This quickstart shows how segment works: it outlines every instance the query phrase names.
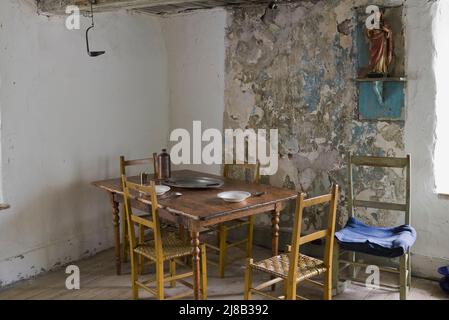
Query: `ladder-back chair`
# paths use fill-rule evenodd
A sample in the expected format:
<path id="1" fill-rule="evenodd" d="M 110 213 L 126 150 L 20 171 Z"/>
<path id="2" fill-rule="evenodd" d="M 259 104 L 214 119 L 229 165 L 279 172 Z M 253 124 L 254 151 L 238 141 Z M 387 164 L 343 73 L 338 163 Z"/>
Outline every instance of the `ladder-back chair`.
<path id="1" fill-rule="evenodd" d="M 380 271 L 399 273 L 399 286 L 392 286 L 400 291 L 400 299 L 405 300 L 411 284 L 411 268 L 410 249 L 416 239 L 416 232 L 410 225 L 410 185 L 411 181 L 410 172 L 410 154 L 403 158 L 362 156 L 354 156 L 348 152 L 348 183 L 347 198 L 349 218 L 345 227 L 336 233 L 337 242 L 334 252 L 334 286 L 338 294 L 351 281 L 358 282 L 355 271 L 355 267 L 365 267 L 369 265 L 356 260 L 356 252 L 382 257 L 391 258 L 400 257 L 399 268 L 389 267 L 379 267 Z M 383 168 L 401 168 L 405 175 L 405 203 L 395 203 L 380 201 L 355 199 L 354 192 L 353 170 L 359 166 Z M 386 227 L 368 226 L 355 218 L 355 208 L 366 208 L 379 209 L 403 212 L 405 224 L 397 227 Z M 349 277 L 344 285 L 338 287 L 339 274 L 344 268 L 349 268 Z M 347 254 L 347 259 L 340 258 Z M 391 289 L 390 285 L 382 285 Z"/>
<path id="2" fill-rule="evenodd" d="M 299 194 L 297 201 L 294 220 L 294 225 L 292 237 L 292 245 L 287 247 L 287 253 L 281 254 L 255 263 L 252 258 L 248 258 L 245 276 L 244 299 L 251 299 L 253 293 L 261 295 L 268 298 L 293 300 L 307 298 L 297 295 L 297 284 L 302 281 L 307 281 L 324 288 L 324 300 L 330 300 L 332 297 L 332 266 L 336 212 L 339 192 L 338 185 L 333 185 L 331 193 L 308 199 L 304 199 L 304 193 Z M 328 204 L 328 218 L 326 229 L 320 230 L 307 235 L 301 236 L 301 230 L 302 218 L 304 209 L 323 204 Z M 300 245 L 314 241 L 325 237 L 324 259 L 322 260 L 305 255 L 300 253 Z M 272 279 L 255 287 L 252 286 L 252 278 L 254 270 L 261 271 L 271 275 Z M 276 297 L 263 290 L 279 282 L 284 282 L 284 295 Z M 324 278 L 323 283 L 310 279 L 323 274 Z"/>
<path id="3" fill-rule="evenodd" d="M 207 247 L 219 253 L 219 259 L 218 263 L 211 261 L 207 261 L 218 266 L 219 276 L 223 279 L 225 272 L 225 266 L 226 264 L 239 259 L 252 257 L 253 241 L 253 228 L 255 219 L 255 215 L 249 217 L 227 222 L 219 224 L 217 228 L 213 228 L 205 232 L 213 231 L 217 231 L 217 245 L 206 244 Z M 257 160 L 255 164 L 251 164 L 247 163 L 243 164 L 224 164 L 223 176 L 231 180 L 234 169 L 240 173 L 245 175 L 245 180 L 250 183 L 259 183 L 260 179 L 260 164 Z M 246 227 L 246 236 L 244 239 L 234 242 L 228 242 L 228 234 L 230 230 L 238 229 L 238 228 Z M 244 256 L 239 256 L 232 260 L 227 259 L 227 253 L 228 249 L 245 244 L 246 242 L 246 252 Z"/>
<path id="4" fill-rule="evenodd" d="M 142 159 L 126 160 L 124 156 L 120 156 L 120 175 L 126 175 L 126 168 L 132 166 L 140 166 L 153 167 L 153 172 L 156 177 L 158 173 L 157 162 L 157 154 L 153 152 L 153 157 L 145 158 Z M 123 204 L 121 218 L 121 245 L 122 255 L 123 262 L 127 262 L 128 253 L 127 252 L 128 245 L 127 226 L 127 222 L 125 212 L 125 204 Z M 143 241 L 144 235 L 144 230 L 143 226 L 139 226 L 139 242 Z M 141 263 L 139 268 L 143 268 Z"/>
<path id="5" fill-rule="evenodd" d="M 126 176 L 122 175 L 122 182 L 125 198 L 125 208 L 128 225 L 131 265 L 131 271 L 132 293 L 133 299 L 137 299 L 139 287 L 155 295 L 157 299 L 161 300 L 166 298 L 164 292 L 165 283 L 169 281 L 171 288 L 175 287 L 177 282 L 182 284 L 191 289 L 193 289 L 193 285 L 183 279 L 194 276 L 192 271 L 181 274 L 176 274 L 176 264 L 185 265 L 181 258 L 191 256 L 192 252 L 191 246 L 184 241 L 171 234 L 164 236 L 161 231 L 158 204 L 154 181 L 151 181 L 151 186 L 144 186 L 127 181 Z M 149 219 L 133 214 L 130 202 L 131 199 L 142 193 L 149 196 L 151 203 L 151 214 Z M 137 270 L 137 257 L 139 256 L 148 259 L 155 264 L 156 275 L 154 280 L 140 281 Z M 204 244 L 200 246 L 201 254 L 201 295 L 202 299 L 207 299 L 206 249 Z M 153 236 L 152 240 L 141 243 L 137 243 L 135 233 L 135 225 L 141 225 L 152 230 Z M 194 290 L 190 290 L 167 298 L 170 299 L 180 299 L 192 294 Z M 169 262 L 169 275 L 165 277 L 164 266 L 165 261 Z M 156 282 L 156 289 L 149 287 L 151 282 Z"/>

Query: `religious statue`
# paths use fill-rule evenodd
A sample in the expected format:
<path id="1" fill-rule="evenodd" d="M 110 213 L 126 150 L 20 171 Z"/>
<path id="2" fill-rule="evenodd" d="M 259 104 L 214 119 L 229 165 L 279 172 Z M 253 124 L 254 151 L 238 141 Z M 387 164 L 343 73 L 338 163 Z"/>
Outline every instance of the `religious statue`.
<path id="1" fill-rule="evenodd" d="M 388 68 L 392 62 L 393 58 L 393 35 L 392 30 L 388 24 L 384 20 L 383 13 L 380 14 L 379 28 L 366 29 L 366 35 L 369 41 L 369 51 L 370 59 L 368 69 L 368 77 L 384 77 L 388 76 Z"/>

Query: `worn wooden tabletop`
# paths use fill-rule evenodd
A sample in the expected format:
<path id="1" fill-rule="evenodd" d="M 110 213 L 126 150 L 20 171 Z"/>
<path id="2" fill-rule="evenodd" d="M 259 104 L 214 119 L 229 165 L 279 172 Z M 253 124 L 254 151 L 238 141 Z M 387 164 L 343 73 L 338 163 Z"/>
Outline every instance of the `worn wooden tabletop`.
<path id="1" fill-rule="evenodd" d="M 236 180 L 226 179 L 222 177 L 204 173 L 188 170 L 172 171 L 172 177 L 211 177 L 221 179 L 225 182 L 223 186 L 219 188 L 205 189 L 196 189 L 172 188 L 171 192 L 179 191 L 183 195 L 175 198 L 159 199 L 159 206 L 170 211 L 193 219 L 202 221 L 219 218 L 237 212 L 254 209 L 276 203 L 296 198 L 298 193 L 294 190 L 274 187 L 269 185 L 259 184 L 251 184 Z M 255 197 L 251 197 L 244 201 L 236 203 L 226 202 L 217 197 L 218 192 L 233 190 L 246 191 L 251 193 L 262 192 L 266 192 L 261 196 Z M 118 194 L 122 194 L 121 179 L 119 178 L 93 182 L 93 185 L 110 192 Z M 150 204 L 149 198 L 143 197 L 139 197 L 139 201 Z M 128 179 L 135 182 L 139 181 L 138 177 L 132 177 Z"/>

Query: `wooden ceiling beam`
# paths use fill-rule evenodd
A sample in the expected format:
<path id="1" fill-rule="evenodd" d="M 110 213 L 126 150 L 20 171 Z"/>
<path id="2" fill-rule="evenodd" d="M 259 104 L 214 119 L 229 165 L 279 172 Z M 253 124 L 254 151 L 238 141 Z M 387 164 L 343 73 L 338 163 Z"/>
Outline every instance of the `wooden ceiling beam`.
<path id="1" fill-rule="evenodd" d="M 113 11 L 122 9 L 126 9 L 128 10 L 146 8 L 164 5 L 173 5 L 186 3 L 192 1 L 180 0 L 96 0 L 94 7 L 94 11 L 97 12 Z M 44 14 L 59 15 L 65 15 L 66 6 L 75 5 L 79 7 L 82 12 L 89 11 L 90 9 L 90 4 L 89 0 L 39 0 L 37 4 L 39 12 Z M 195 0 L 195 2 L 207 2 L 210 0 Z"/>
<path id="2" fill-rule="evenodd" d="M 181 6 L 189 7 L 189 5 L 203 6 L 206 8 L 211 8 L 221 6 L 228 4 L 233 4 L 237 5 L 265 3 L 270 2 L 267 0 L 234 0 L 228 1 L 206 0 L 96 0 L 93 11 L 98 12 L 113 11 L 123 9 L 131 10 L 146 9 L 168 6 Z M 83 13 L 90 10 L 90 0 L 37 0 L 38 11 L 43 14 L 56 15 L 65 15 L 66 7 L 70 5 L 77 5 Z"/>

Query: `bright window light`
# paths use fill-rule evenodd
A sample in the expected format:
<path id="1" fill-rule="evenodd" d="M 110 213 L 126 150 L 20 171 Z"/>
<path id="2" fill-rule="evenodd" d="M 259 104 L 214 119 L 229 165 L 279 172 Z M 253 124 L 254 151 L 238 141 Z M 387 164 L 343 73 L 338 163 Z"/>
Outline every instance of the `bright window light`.
<path id="1" fill-rule="evenodd" d="M 449 194 L 449 1 L 440 1 L 439 4 L 435 28 L 436 26 L 435 42 L 437 55 L 435 67 L 437 96 L 436 94 L 436 112 L 437 118 L 436 135 L 437 139 L 435 147 L 435 180 L 437 193 L 444 194 Z"/>

